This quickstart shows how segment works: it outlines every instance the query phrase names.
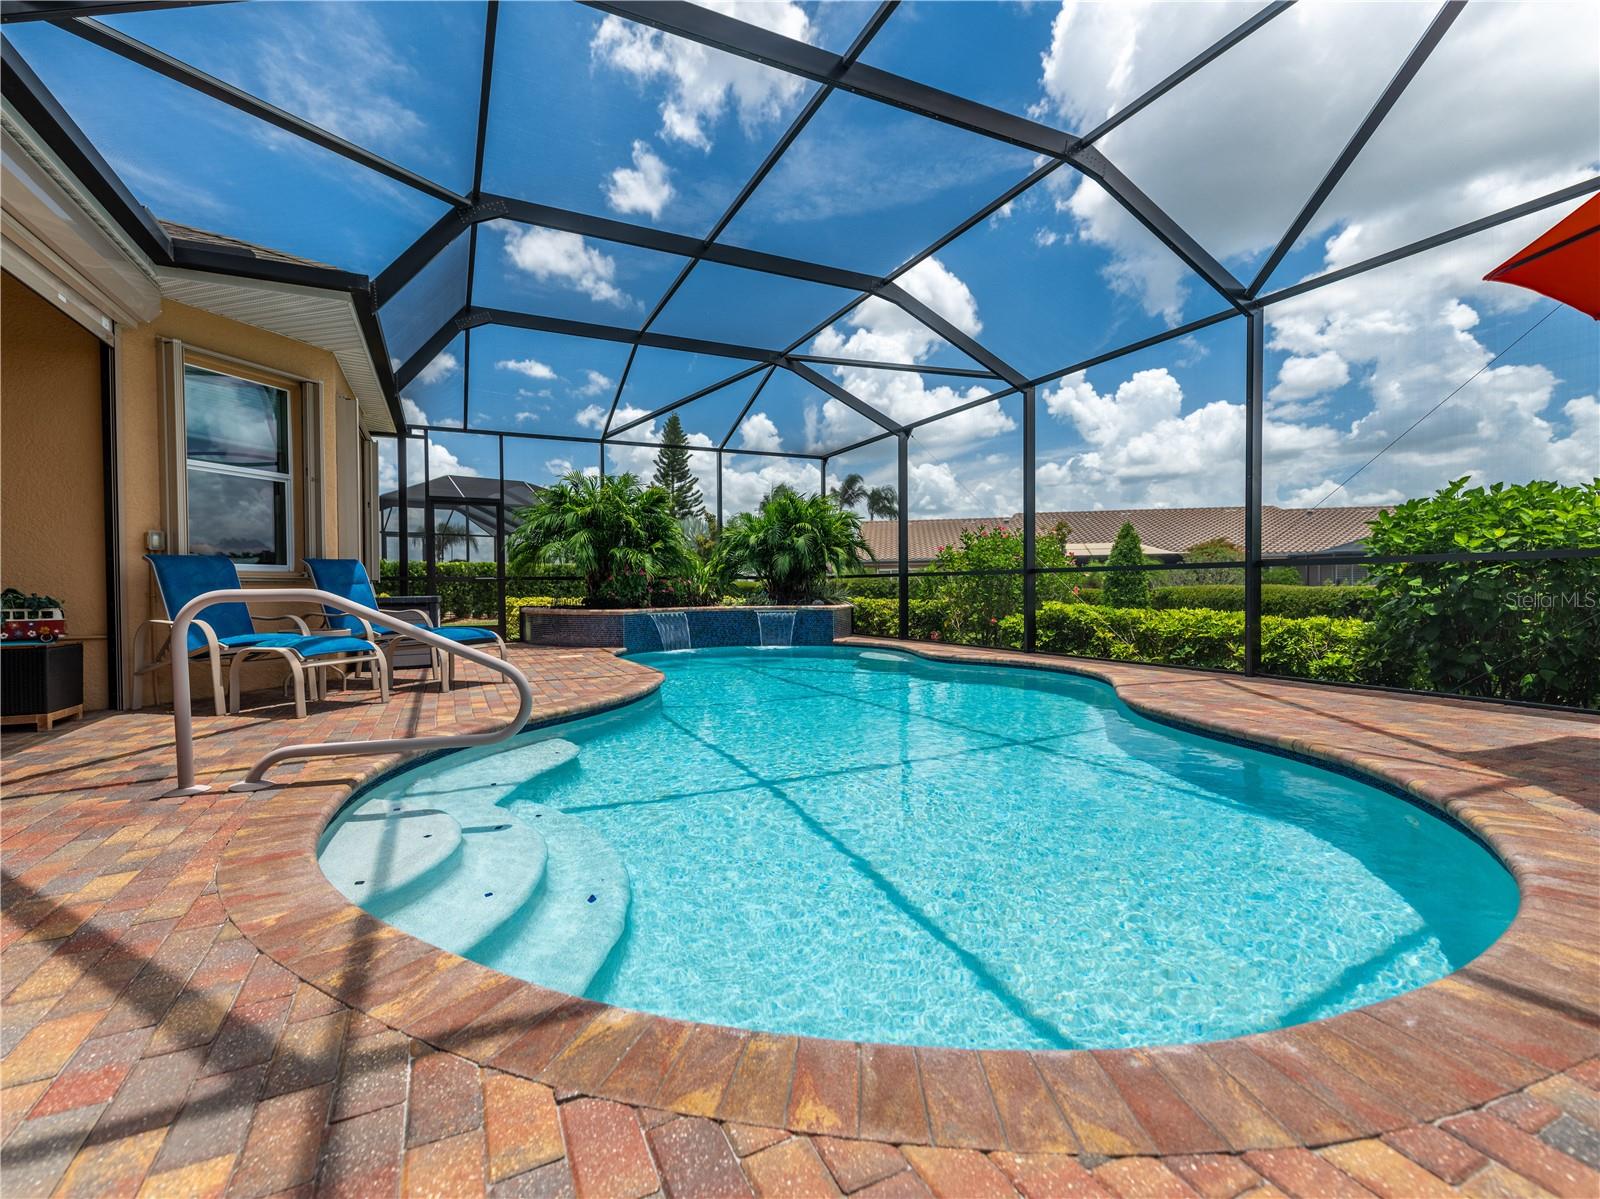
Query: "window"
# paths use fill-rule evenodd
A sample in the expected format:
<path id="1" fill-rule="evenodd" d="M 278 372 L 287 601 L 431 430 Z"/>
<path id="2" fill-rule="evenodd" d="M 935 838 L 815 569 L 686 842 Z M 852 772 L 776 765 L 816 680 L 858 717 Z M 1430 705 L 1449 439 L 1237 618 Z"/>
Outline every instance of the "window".
<path id="1" fill-rule="evenodd" d="M 183 367 L 184 456 L 187 485 L 188 552 L 219 553 L 248 566 L 286 567 L 292 564 L 290 501 L 291 477 L 290 392 L 286 389 L 187 363 Z"/>

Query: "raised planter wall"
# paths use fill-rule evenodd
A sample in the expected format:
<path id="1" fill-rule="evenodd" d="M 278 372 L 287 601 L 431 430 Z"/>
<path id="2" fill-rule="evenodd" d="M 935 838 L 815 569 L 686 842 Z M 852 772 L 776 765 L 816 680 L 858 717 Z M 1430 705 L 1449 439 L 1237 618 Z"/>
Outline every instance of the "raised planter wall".
<path id="1" fill-rule="evenodd" d="M 524 607 L 521 611 L 521 641 L 531 644 L 574 647 L 621 647 L 634 652 L 647 652 L 663 648 L 650 610 L 617 610 Z M 849 604 L 807 607 L 715 607 L 654 610 L 684 612 L 688 621 L 691 641 L 694 648 L 760 645 L 759 612 L 794 612 L 795 618 L 792 639 L 793 645 L 826 645 L 851 633 L 851 609 Z"/>

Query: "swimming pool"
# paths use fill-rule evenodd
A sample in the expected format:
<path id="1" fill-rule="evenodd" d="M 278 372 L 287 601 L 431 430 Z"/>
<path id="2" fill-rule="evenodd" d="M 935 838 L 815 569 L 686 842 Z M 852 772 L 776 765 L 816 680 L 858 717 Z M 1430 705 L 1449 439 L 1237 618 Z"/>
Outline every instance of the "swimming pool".
<path id="1" fill-rule="evenodd" d="M 1505 930 L 1518 904 L 1515 882 L 1489 851 L 1455 825 L 1382 789 L 1295 760 L 1182 731 L 1138 717 L 1101 682 L 1058 673 L 935 663 L 892 652 L 831 649 L 713 650 L 637 656 L 666 676 L 658 695 L 604 715 L 526 733 L 504 748 L 443 756 L 389 777 L 358 798 L 324 836 L 323 868 L 344 894 L 409 932 L 522 978 L 660 1015 L 776 1032 L 901 1043 L 1014 1048 L 1110 1047 L 1216 1039 L 1319 1018 L 1417 987 L 1467 963 Z"/>

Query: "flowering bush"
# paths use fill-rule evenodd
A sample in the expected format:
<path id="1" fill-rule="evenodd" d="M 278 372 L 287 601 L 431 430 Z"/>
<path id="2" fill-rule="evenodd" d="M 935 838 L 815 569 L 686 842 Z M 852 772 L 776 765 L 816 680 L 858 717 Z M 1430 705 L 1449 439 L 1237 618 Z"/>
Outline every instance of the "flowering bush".
<path id="1" fill-rule="evenodd" d="M 1021 613 L 1023 600 L 1023 534 L 1002 526 L 962 530 L 959 543 L 940 547 L 927 568 L 928 574 L 912 578 L 912 599 L 939 602 L 942 606 L 945 638 L 970 644 L 1002 645 L 1000 625 L 1006 618 Z M 1060 527 L 1036 541 L 1037 566 L 1066 571 L 1076 564 L 1065 548 L 1066 528 Z M 1035 580 L 1040 600 L 1071 600 L 1082 579 L 1072 574 L 1041 574 Z M 932 572 L 976 571 L 989 573 L 942 577 Z"/>

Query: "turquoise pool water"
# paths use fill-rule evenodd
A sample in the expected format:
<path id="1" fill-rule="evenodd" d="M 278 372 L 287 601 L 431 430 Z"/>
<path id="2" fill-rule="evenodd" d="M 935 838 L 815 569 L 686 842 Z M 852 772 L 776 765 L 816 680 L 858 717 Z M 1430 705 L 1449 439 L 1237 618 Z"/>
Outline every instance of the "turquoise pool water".
<path id="1" fill-rule="evenodd" d="M 1511 921 L 1518 898 L 1512 878 L 1484 847 L 1453 825 L 1391 794 L 1330 771 L 1159 725 L 1131 713 L 1103 683 L 1043 672 L 940 665 L 886 652 L 825 649 L 698 651 L 637 657 L 667 676 L 658 696 L 609 714 L 524 735 L 509 752 L 447 756 L 390 779 L 364 802 L 409 819 L 462 804 L 461 827 L 493 830 L 492 812 L 515 833 L 544 830 L 545 879 L 522 900 L 481 900 L 482 879 L 510 876 L 536 851 L 503 840 L 499 861 L 478 854 L 475 876 L 408 884 L 415 931 L 443 943 L 471 903 L 511 903 L 460 952 L 535 981 L 581 988 L 590 998 L 670 1016 L 763 1030 L 850 1039 L 979 1047 L 1110 1047 L 1213 1039 L 1302 1022 L 1387 997 L 1449 973 L 1485 949 Z"/>

